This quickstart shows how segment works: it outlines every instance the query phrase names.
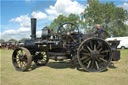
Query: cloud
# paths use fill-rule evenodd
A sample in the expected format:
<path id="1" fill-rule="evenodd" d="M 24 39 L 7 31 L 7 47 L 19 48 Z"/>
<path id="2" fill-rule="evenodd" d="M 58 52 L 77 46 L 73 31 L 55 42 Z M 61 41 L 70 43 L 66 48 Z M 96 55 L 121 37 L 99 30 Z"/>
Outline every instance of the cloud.
<path id="1" fill-rule="evenodd" d="M 62 14 L 66 16 L 67 16 L 72 13 L 75 14 L 80 15 L 80 13 L 84 11 L 85 7 L 85 6 L 80 4 L 76 1 L 68 0 L 57 0 L 55 4 L 54 5 L 50 5 L 48 9 L 47 7 L 45 10 L 45 12 L 39 11 L 33 11 L 31 15 L 33 15 L 31 16 L 40 20 L 41 19 L 43 19 L 54 20 L 58 15 Z"/>
<path id="2" fill-rule="evenodd" d="M 19 23 L 21 27 L 25 27 L 30 26 L 30 17 L 27 16 L 29 15 L 23 15 L 15 18 L 13 18 L 9 21 L 14 22 L 15 22 Z"/>
<path id="3" fill-rule="evenodd" d="M 47 17 L 48 16 L 44 13 L 40 11 L 33 11 L 31 15 L 32 15 L 33 18 L 42 19 L 46 19 Z"/>
<path id="4" fill-rule="evenodd" d="M 36 34 L 37 37 L 40 37 L 42 32 L 43 31 L 37 31 Z"/>
<path id="5" fill-rule="evenodd" d="M 25 37 L 28 37 L 26 38 L 30 37 L 30 17 L 27 15 L 21 15 L 21 16 L 14 18 L 11 19 L 10 22 L 18 23 L 19 24 L 19 28 L 15 29 L 12 28 L 11 30 L 11 28 L 7 30 L 6 30 L 3 32 L 1 32 L 1 38 L 7 40 L 11 39 L 11 38 L 19 40 Z"/>
<path id="6" fill-rule="evenodd" d="M 120 5 L 117 6 L 120 7 L 128 11 L 128 3 L 124 3 Z"/>
<path id="7" fill-rule="evenodd" d="M 20 27 L 20 28 L 16 30 L 14 29 L 10 29 L 5 31 L 1 33 L 1 37 L 6 40 L 8 40 L 12 38 L 15 39 L 19 40 L 25 37 L 30 37 L 30 28 L 24 27 Z"/>
<path id="8" fill-rule="evenodd" d="M 80 4 L 76 1 L 68 0 L 57 0 L 54 6 L 52 5 L 48 6 L 50 7 L 45 10 L 46 12 L 49 16 L 49 19 L 51 17 L 53 19 L 57 17 L 58 15 L 62 14 L 66 16 L 67 16 L 72 13 L 75 14 L 80 15 L 81 12 L 84 11 L 85 8 L 86 7 Z"/>

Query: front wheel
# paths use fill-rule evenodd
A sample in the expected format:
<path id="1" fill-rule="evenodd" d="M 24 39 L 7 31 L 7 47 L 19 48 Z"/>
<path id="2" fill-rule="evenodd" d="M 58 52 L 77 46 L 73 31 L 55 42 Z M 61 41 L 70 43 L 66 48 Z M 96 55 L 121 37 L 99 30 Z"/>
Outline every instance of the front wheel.
<path id="1" fill-rule="evenodd" d="M 110 63 L 111 63 L 112 57 L 111 58 L 112 52 L 110 47 L 104 40 L 97 38 L 92 38 L 88 39 L 82 42 L 79 47 L 78 50 L 77 55 L 78 61 L 80 65 L 85 71 L 92 72 L 100 72 L 106 70 Z"/>
<path id="2" fill-rule="evenodd" d="M 20 71 L 24 71 L 28 70 L 28 69 L 31 65 L 32 61 L 32 57 L 28 49 L 21 47 L 17 48 L 16 48 L 13 53 L 12 58 L 12 62 L 16 70 Z"/>

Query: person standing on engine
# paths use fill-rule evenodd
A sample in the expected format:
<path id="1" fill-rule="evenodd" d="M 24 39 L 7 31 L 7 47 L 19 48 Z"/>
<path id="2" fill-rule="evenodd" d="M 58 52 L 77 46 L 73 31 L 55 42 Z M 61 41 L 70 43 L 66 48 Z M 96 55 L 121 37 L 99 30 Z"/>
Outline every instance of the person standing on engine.
<path id="1" fill-rule="evenodd" d="M 95 34 L 97 34 L 97 37 L 102 38 L 104 38 L 104 32 L 106 35 L 110 35 L 102 28 L 101 28 L 100 24 L 97 24 L 96 26 L 96 30 Z"/>

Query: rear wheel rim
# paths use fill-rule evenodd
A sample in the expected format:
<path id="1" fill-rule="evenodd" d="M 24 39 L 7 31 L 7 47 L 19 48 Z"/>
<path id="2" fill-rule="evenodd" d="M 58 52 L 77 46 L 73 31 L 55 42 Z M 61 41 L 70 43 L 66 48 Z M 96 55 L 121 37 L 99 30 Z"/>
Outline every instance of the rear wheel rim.
<path id="1" fill-rule="evenodd" d="M 104 71 L 109 65 L 112 59 L 111 54 L 112 54 L 110 46 L 103 40 L 98 38 L 90 38 L 92 39 L 88 39 L 82 42 L 81 45 L 80 45 L 77 53 L 78 61 L 81 67 L 85 70 L 91 72 L 97 72 Z"/>

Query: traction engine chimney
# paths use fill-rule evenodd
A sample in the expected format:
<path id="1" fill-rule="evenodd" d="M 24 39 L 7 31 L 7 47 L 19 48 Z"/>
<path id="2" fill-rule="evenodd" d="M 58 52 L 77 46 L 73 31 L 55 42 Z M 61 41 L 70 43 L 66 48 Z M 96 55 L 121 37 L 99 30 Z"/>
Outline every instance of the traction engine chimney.
<path id="1" fill-rule="evenodd" d="M 31 18 L 31 38 L 32 40 L 36 40 L 36 18 Z"/>

